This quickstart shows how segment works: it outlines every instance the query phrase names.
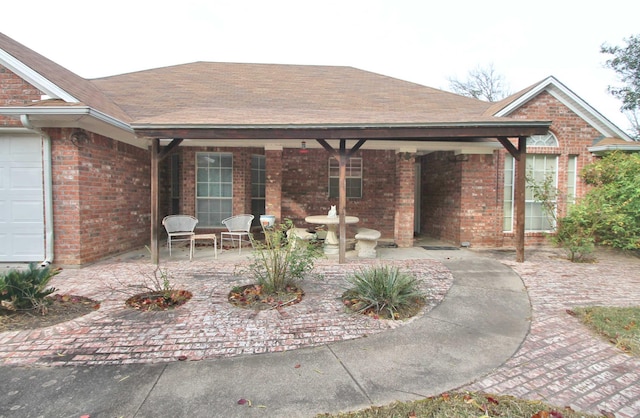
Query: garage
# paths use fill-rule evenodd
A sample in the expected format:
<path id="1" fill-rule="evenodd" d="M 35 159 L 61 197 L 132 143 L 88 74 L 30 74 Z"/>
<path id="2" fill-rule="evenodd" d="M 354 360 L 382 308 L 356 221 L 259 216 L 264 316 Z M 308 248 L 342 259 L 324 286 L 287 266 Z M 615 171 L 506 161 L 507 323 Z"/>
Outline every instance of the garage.
<path id="1" fill-rule="evenodd" d="M 42 261 L 45 255 L 43 181 L 42 141 L 39 136 L 27 135 L 0 136 L 0 262 L 35 262 Z"/>

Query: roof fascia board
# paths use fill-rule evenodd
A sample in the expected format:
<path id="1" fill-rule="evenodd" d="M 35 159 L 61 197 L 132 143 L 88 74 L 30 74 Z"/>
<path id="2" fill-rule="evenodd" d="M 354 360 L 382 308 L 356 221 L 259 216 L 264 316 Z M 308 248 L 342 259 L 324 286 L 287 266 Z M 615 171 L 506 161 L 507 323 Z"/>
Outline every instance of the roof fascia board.
<path id="1" fill-rule="evenodd" d="M 549 88 L 548 93 L 563 103 L 584 120 L 586 121 L 603 135 L 610 136 L 612 132 L 622 139 L 629 141 L 633 140 L 623 131 L 592 107 L 566 88 L 560 88 L 557 84 L 555 87 L 561 91 L 561 95 L 558 91 Z M 574 102 L 578 104 L 578 106 L 574 105 L 571 101 L 567 102 L 563 95 L 569 95 Z M 601 128 L 603 125 L 611 131 L 606 131 Z"/>
<path id="2" fill-rule="evenodd" d="M 66 102 L 80 102 L 76 98 L 25 64 L 4 50 L 0 48 L 0 63 L 32 85 L 39 89 L 50 97 L 60 99 Z"/>
<path id="3" fill-rule="evenodd" d="M 622 151 L 636 152 L 640 152 L 640 143 L 636 142 L 628 145 L 606 145 L 589 147 L 588 150 L 592 153 L 596 154 L 600 153 L 609 152 L 617 150 Z"/>
<path id="4" fill-rule="evenodd" d="M 628 135 L 591 106 L 583 100 L 572 91 L 552 76 L 544 80 L 525 94 L 492 116 L 501 117 L 506 117 L 545 90 L 579 116 L 586 121 L 603 135 L 608 136 L 612 133 L 627 141 L 633 141 Z M 608 132 L 602 129 L 603 125 L 611 131 Z"/>
<path id="5" fill-rule="evenodd" d="M 0 134 L 22 135 L 33 135 L 33 130 L 18 126 L 16 127 L 3 126 L 5 127 L 0 127 Z"/>
<path id="6" fill-rule="evenodd" d="M 500 127 L 546 127 L 550 126 L 551 121 L 509 120 L 502 120 L 498 121 L 441 122 L 423 123 L 369 123 L 337 124 L 333 123 L 319 124 L 165 124 L 143 123 L 132 123 L 131 126 L 134 130 L 175 129 L 222 129 L 226 130 L 233 129 L 338 129 L 397 128 L 468 128 L 481 127 L 485 128 Z"/>
<path id="7" fill-rule="evenodd" d="M 120 129 L 133 133 L 134 132 L 130 125 L 117 119 L 113 118 L 106 114 L 88 106 L 75 106 L 71 107 L 61 106 L 41 107 L 27 106 L 21 107 L 0 107 L 0 114 L 10 115 L 51 116 L 87 116 L 91 117 Z"/>
<path id="8" fill-rule="evenodd" d="M 545 80 L 511 103 L 492 116 L 499 117 L 506 117 L 514 111 L 523 105 L 543 91 L 549 83 L 550 77 Z"/>

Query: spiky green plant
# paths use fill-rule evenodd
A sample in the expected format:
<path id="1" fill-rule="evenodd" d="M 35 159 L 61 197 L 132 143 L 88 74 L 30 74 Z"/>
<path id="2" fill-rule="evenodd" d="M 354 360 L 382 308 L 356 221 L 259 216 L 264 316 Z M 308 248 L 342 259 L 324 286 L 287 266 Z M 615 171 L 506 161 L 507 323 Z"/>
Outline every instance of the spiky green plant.
<path id="1" fill-rule="evenodd" d="M 371 312 L 377 314 L 382 314 L 393 319 L 397 319 L 401 311 L 411 308 L 424 302 L 424 298 L 418 289 L 418 283 L 416 277 L 401 271 L 398 267 L 379 266 L 365 269 L 346 277 L 346 282 L 352 286 L 343 294 L 344 302 L 354 310 L 361 313 Z"/>
<path id="2" fill-rule="evenodd" d="M 42 268 L 38 267 L 35 263 L 31 263 L 26 270 L 13 269 L 0 277 L 0 301 L 3 301 L 2 306 L 9 309 L 35 309 L 40 310 L 43 315 L 46 311 L 46 297 L 57 290 L 53 287 L 47 287 L 51 279 L 61 271 L 49 266 Z"/>

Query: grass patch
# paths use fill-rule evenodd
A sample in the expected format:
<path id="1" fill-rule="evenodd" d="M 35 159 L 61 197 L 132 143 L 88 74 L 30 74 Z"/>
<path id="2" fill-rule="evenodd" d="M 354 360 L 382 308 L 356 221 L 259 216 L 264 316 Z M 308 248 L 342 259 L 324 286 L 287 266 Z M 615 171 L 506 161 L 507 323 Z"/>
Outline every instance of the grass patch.
<path id="1" fill-rule="evenodd" d="M 581 307 L 573 309 L 570 313 L 574 314 L 586 325 L 598 334 L 604 337 L 618 348 L 634 356 L 640 357 L 640 307 L 606 307 L 594 306 L 592 307 Z"/>
<path id="2" fill-rule="evenodd" d="M 398 417 L 407 418 L 416 417 L 443 418 L 448 417 L 467 418 L 486 417 L 541 418 L 561 417 L 566 418 L 589 418 L 600 417 L 604 415 L 591 415 L 574 411 L 568 407 L 562 408 L 554 407 L 539 401 L 528 401 L 509 396 L 488 395 L 483 393 L 468 393 L 448 393 L 422 400 L 411 402 L 397 402 L 386 406 L 369 408 L 364 410 L 334 415 L 324 414 L 316 417 L 360 418 L 383 418 Z"/>

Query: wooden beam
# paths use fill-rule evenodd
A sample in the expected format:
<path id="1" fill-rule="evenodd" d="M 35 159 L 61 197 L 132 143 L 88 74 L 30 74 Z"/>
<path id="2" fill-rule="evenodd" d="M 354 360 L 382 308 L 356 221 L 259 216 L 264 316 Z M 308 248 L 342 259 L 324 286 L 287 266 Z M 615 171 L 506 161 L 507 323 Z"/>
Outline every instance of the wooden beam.
<path id="1" fill-rule="evenodd" d="M 163 160 L 168 156 L 183 142 L 183 138 L 174 138 L 171 143 L 159 150 L 159 161 Z"/>
<path id="2" fill-rule="evenodd" d="M 366 142 L 366 139 L 361 139 L 348 151 L 347 156 L 347 158 L 351 157 L 354 153 L 358 151 Z"/>
<path id="3" fill-rule="evenodd" d="M 516 262 L 525 262 L 525 256 L 524 252 L 525 242 L 525 201 L 526 179 L 526 137 L 519 137 L 518 142 L 518 155 L 519 157 L 516 162 L 515 195 L 515 219 L 516 257 Z"/>
<path id="4" fill-rule="evenodd" d="M 135 132 L 138 136 L 147 137 L 197 139 L 280 139 L 290 139 L 297 140 L 322 138 L 327 139 L 366 139 L 401 140 L 405 139 L 422 140 L 444 140 L 511 137 L 542 135 L 547 133 L 550 123 L 546 122 L 523 122 L 519 124 L 509 124 L 501 123 L 489 124 L 467 125 L 462 126 L 453 124 L 448 125 L 400 126 L 362 126 L 342 127 L 338 126 L 316 127 L 293 126 L 288 127 L 276 126 L 272 127 L 266 126 L 249 127 L 237 126 L 232 127 L 222 126 L 166 127 L 142 126 L 134 127 Z"/>
<path id="5" fill-rule="evenodd" d="M 317 142 L 332 156 L 338 156 L 338 152 L 328 143 L 323 139 L 316 139 Z"/>
<path id="6" fill-rule="evenodd" d="M 515 147 L 507 137 L 498 137 L 497 139 L 512 156 L 514 159 L 519 160 L 520 158 L 520 154 L 519 150 Z"/>

